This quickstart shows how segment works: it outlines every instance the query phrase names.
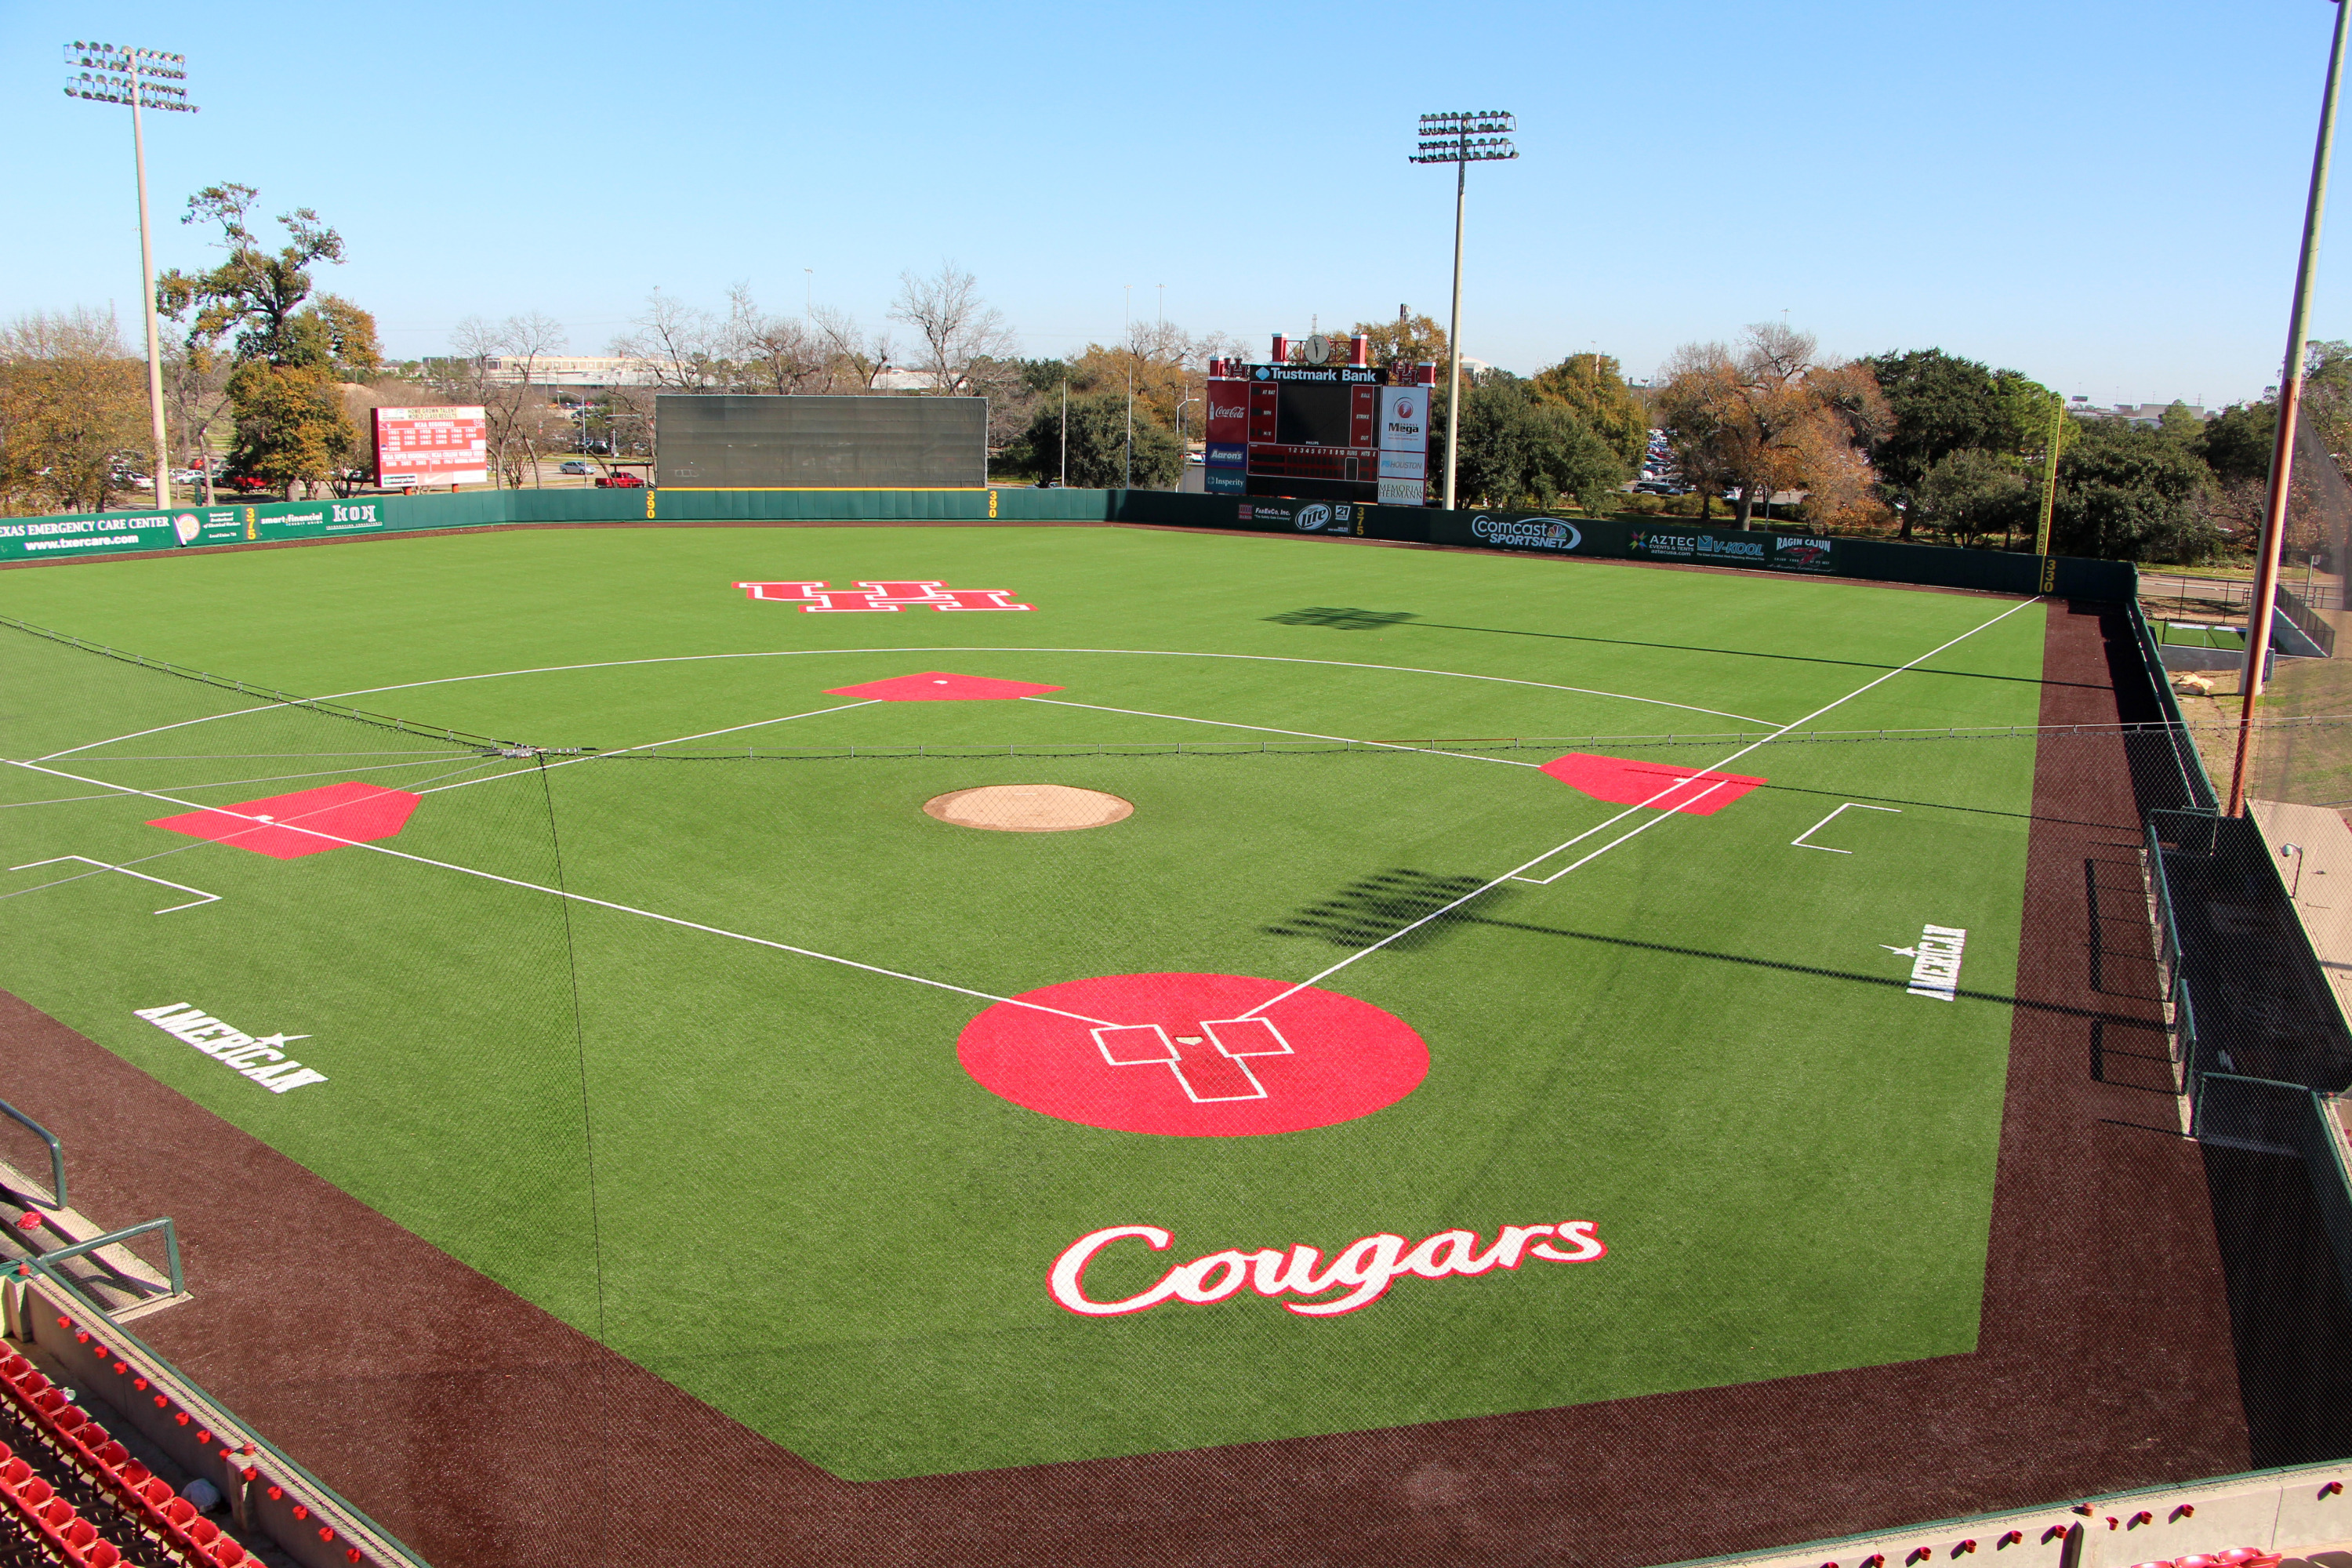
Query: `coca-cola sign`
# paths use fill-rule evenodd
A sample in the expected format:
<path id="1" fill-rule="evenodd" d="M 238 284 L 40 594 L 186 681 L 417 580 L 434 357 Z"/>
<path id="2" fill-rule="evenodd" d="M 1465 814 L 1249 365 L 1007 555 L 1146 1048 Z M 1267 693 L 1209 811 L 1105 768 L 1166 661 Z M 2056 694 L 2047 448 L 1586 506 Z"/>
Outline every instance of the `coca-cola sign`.
<path id="1" fill-rule="evenodd" d="M 1476 1231 L 1444 1229 L 1413 1243 L 1395 1233 L 1376 1233 L 1351 1242 L 1325 1265 L 1319 1249 L 1301 1244 L 1283 1249 L 1214 1250 L 1166 1271 L 1159 1280 L 1140 1291 L 1107 1300 L 1087 1294 L 1086 1273 L 1099 1255 L 1118 1242 L 1139 1241 L 1155 1253 L 1171 1247 L 1171 1232 L 1151 1225 L 1112 1225 L 1080 1237 L 1055 1260 L 1047 1278 L 1048 1293 L 1059 1307 L 1086 1317 L 1111 1317 L 1142 1311 L 1166 1303 L 1214 1304 L 1248 1289 L 1264 1298 L 1294 1297 L 1281 1304 L 1298 1316 L 1326 1318 L 1353 1312 L 1376 1301 L 1397 1280 L 1408 1278 L 1434 1280 L 1515 1270 L 1529 1258 L 1567 1265 L 1605 1258 L 1609 1249 L 1597 1237 L 1598 1222 L 1575 1220 L 1500 1227 L 1492 1244 L 1483 1246 Z"/>

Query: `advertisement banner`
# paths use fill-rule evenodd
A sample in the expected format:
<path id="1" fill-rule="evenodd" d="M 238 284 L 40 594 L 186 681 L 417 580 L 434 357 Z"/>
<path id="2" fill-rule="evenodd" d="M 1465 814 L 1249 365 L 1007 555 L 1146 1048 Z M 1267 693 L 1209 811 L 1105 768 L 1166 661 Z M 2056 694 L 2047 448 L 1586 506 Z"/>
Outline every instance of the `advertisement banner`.
<path id="1" fill-rule="evenodd" d="M 1247 440 L 1249 407 L 1247 383 L 1230 378 L 1213 378 L 1206 381 L 1205 399 L 1207 409 L 1204 435 L 1214 451 L 1216 444 L 1229 444 L 1239 449 Z"/>
<path id="2" fill-rule="evenodd" d="M 173 549 L 198 541 L 204 528 L 203 515 L 194 511 L 88 517 L 0 519 L 0 558 L 55 560 L 116 552 Z"/>
<path id="3" fill-rule="evenodd" d="M 1775 534 L 1770 565 L 1779 570 L 1828 574 L 1836 571 L 1835 542 L 1828 537 Z"/>
<path id="4" fill-rule="evenodd" d="M 1425 454 L 1428 441 L 1428 389 L 1417 386 L 1381 388 L 1379 447 L 1385 452 Z"/>
<path id="5" fill-rule="evenodd" d="M 1585 543 L 1584 530 L 1564 520 L 1539 515 L 1497 516 L 1482 513 L 1472 516 L 1469 531 L 1477 542 L 1489 545 L 1566 552 L 1578 552 Z"/>
<path id="6" fill-rule="evenodd" d="M 1422 507 L 1425 500 L 1425 481 L 1418 479 L 1406 479 L 1383 478 L 1377 481 L 1377 501 L 1382 506 Z"/>
<path id="7" fill-rule="evenodd" d="M 1635 529 L 1629 540 L 1629 549 L 1633 558 L 1735 566 L 1767 567 L 1771 562 L 1771 535 L 1750 531 L 1718 533 L 1686 528 L 1674 529 L 1647 527 Z"/>
<path id="8" fill-rule="evenodd" d="M 379 407 L 372 411 L 379 483 L 387 488 L 427 487 L 488 483 L 486 411 L 481 406 L 446 405 L 443 406 Z"/>
<path id="9" fill-rule="evenodd" d="M 1263 529 L 1286 529 L 1304 533 L 1351 534 L 1360 531 L 1360 516 L 1366 509 L 1355 503 L 1315 500 L 1262 500 L 1242 504 L 1236 510 L 1236 521 L 1244 525 Z"/>
<path id="10" fill-rule="evenodd" d="M 1207 494 L 1240 496 L 1247 493 L 1245 474 L 1242 469 L 1218 467 L 1206 467 L 1203 475 L 1203 489 Z"/>
<path id="11" fill-rule="evenodd" d="M 1378 473 L 1381 479 L 1406 479 L 1420 480 L 1426 478 L 1426 458 L 1424 452 L 1383 450 L 1379 453 Z"/>
<path id="12" fill-rule="evenodd" d="M 1207 466 L 1239 469 L 1246 467 L 1246 445 L 1238 441 L 1224 441 L 1213 438 L 1206 443 L 1204 456 Z"/>

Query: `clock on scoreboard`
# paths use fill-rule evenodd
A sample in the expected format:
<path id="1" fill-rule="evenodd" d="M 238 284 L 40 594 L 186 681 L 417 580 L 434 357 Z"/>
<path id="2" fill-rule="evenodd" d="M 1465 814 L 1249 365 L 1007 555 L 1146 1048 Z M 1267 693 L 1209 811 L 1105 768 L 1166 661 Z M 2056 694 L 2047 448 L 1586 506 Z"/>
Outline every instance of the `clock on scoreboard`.
<path id="1" fill-rule="evenodd" d="M 1306 340 L 1294 358 L 1290 339 L 1276 334 L 1269 363 L 1213 360 L 1206 389 L 1205 488 L 1209 492 L 1420 506 L 1424 500 L 1428 432 L 1427 411 L 1434 364 L 1371 366 L 1367 338 L 1355 336 L 1344 343 L 1318 335 Z"/>

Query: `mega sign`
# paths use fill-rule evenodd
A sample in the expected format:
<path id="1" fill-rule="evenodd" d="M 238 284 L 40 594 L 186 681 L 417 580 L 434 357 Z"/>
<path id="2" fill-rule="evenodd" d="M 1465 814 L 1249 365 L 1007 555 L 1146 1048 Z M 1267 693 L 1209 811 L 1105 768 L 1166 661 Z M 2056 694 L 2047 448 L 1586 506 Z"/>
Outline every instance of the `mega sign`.
<path id="1" fill-rule="evenodd" d="M 481 406 L 450 405 L 411 407 L 379 407 L 372 411 L 379 484 L 389 489 L 488 483 L 486 410 Z"/>

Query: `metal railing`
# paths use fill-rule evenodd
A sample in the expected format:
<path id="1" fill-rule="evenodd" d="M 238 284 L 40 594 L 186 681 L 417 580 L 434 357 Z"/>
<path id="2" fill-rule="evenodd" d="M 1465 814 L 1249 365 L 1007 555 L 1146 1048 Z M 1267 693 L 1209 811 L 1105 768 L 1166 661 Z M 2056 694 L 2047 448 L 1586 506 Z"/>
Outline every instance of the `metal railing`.
<path id="1" fill-rule="evenodd" d="M 112 1245 L 123 1244 L 135 1237 L 161 1230 L 164 1237 L 168 1266 L 169 1295 L 175 1297 L 185 1293 L 182 1258 L 173 1221 L 168 1215 L 60 1247 L 45 1250 L 31 1260 L 46 1265 L 56 1265 Z M 144 1281 L 131 1279 L 129 1284 L 142 1290 L 149 1289 Z"/>
<path id="2" fill-rule="evenodd" d="M 150 1373 L 174 1385 L 179 1403 L 201 1413 L 215 1428 L 237 1431 L 275 1465 L 301 1481 L 303 1488 L 365 1530 L 383 1547 L 414 1568 L 429 1568 L 424 1559 L 293 1458 L 239 1418 L 130 1329 L 121 1324 L 76 1281 L 49 1265 L 56 1253 L 20 1261 L 15 1269 L 37 1271 L 45 1284 L 59 1292 L 71 1307 L 104 1324 L 110 1339 L 132 1350 Z M 175 1247 L 174 1280 L 178 1279 Z"/>
<path id="3" fill-rule="evenodd" d="M 4 1101 L 0 1101 L 0 1112 L 34 1132 L 47 1147 L 51 1165 L 53 1207 L 61 1210 L 69 1207 L 61 1141 L 53 1133 L 29 1116 Z"/>

